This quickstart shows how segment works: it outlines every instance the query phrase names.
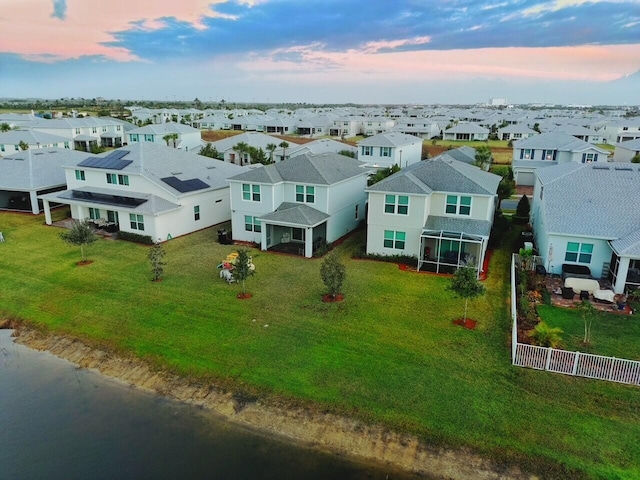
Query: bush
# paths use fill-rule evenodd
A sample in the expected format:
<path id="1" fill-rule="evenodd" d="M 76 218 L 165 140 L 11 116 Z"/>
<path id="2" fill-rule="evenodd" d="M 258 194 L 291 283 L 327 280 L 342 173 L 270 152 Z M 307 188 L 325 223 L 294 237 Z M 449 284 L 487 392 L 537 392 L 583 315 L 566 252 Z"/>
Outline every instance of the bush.
<path id="1" fill-rule="evenodd" d="M 409 265 L 417 265 L 418 258 L 416 256 L 406 255 L 393 255 L 371 254 L 366 254 L 366 246 L 362 246 L 358 252 L 357 250 L 353 257 L 359 259 L 365 259 L 388 262 L 393 263 Z"/>
<path id="2" fill-rule="evenodd" d="M 118 239 L 123 240 L 149 245 L 153 245 L 154 243 L 153 239 L 148 235 L 142 235 L 134 233 L 123 231 L 119 231 L 117 237 Z"/>
<path id="3" fill-rule="evenodd" d="M 557 348 L 560 344 L 562 340 L 560 335 L 564 332 L 560 328 L 548 326 L 545 322 L 539 322 L 534 329 L 529 332 L 529 336 L 530 336 L 534 345 L 545 347 Z"/>

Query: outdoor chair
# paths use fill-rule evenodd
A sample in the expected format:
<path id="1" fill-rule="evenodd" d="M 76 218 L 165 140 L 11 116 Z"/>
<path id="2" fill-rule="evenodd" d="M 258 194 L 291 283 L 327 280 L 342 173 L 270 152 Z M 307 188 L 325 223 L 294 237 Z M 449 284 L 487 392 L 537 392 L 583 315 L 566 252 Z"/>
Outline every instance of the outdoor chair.
<path id="1" fill-rule="evenodd" d="M 573 299 L 575 294 L 573 290 L 573 288 L 566 287 L 562 287 L 562 298 L 565 299 Z"/>

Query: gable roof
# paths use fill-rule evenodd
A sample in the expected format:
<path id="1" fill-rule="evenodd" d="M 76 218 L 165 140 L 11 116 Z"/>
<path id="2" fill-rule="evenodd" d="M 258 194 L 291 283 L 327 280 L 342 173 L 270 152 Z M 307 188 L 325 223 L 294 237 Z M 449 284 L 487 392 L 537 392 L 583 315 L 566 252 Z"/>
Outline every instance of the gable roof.
<path id="1" fill-rule="evenodd" d="M 30 145 L 43 144 L 48 144 L 69 142 L 69 138 L 42 132 L 35 130 L 11 130 L 11 131 L 0 133 L 0 144 L 11 145 L 17 145 L 22 141 L 23 141 Z"/>
<path id="2" fill-rule="evenodd" d="M 463 193 L 483 195 L 495 195 L 501 178 L 500 176 L 484 171 L 474 166 L 453 159 L 445 154 L 429 160 L 421 161 L 407 167 L 403 170 L 369 187 L 367 191 L 395 192 L 406 193 L 421 193 L 428 194 L 434 191 L 440 192 Z"/>
<path id="3" fill-rule="evenodd" d="M 459 123 L 459 124 L 445 130 L 445 133 L 480 133 L 487 134 L 491 132 L 489 130 L 477 124 L 471 123 Z"/>
<path id="4" fill-rule="evenodd" d="M 578 152 L 582 152 L 590 149 L 609 156 L 609 152 L 577 138 L 567 133 L 559 131 L 552 131 L 536 135 L 514 142 L 514 149 L 552 149 L 561 151 Z"/>
<path id="5" fill-rule="evenodd" d="M 128 134 L 145 134 L 166 135 L 175 133 L 179 134 L 194 133 L 199 132 L 199 130 L 190 126 L 174 122 L 167 122 L 165 123 L 148 125 L 130 130 Z"/>
<path id="6" fill-rule="evenodd" d="M 237 175 L 229 179 L 235 181 L 244 181 L 271 184 L 286 182 L 293 182 L 320 185 L 331 185 L 360 175 L 364 175 L 368 172 L 363 168 L 364 163 L 349 157 L 334 153 L 314 154 L 303 154 L 278 163 L 251 169 L 250 171 Z"/>
<path id="7" fill-rule="evenodd" d="M 471 164 L 475 162 L 476 151 L 474 148 L 467 146 L 464 146 L 446 151 L 441 155 L 445 155 L 464 163 Z"/>
<path id="8" fill-rule="evenodd" d="M 331 216 L 305 204 L 284 202 L 273 212 L 265 214 L 259 217 L 259 220 L 272 223 L 282 223 L 307 227 L 313 227 L 321 223 Z"/>
<path id="9" fill-rule="evenodd" d="M 621 239 L 640 229 L 640 164 L 575 164 L 578 165 L 568 172 L 564 164 L 548 168 L 538 173 L 538 179 L 542 175 L 546 181 L 542 199 L 545 225 L 549 233 L 592 237 L 613 240 Z M 559 174 L 556 178 L 551 178 L 555 172 Z"/>
<path id="10" fill-rule="evenodd" d="M 635 139 L 617 143 L 615 145 L 616 148 L 622 148 L 633 151 L 637 151 L 640 150 L 640 138 Z M 0 143 L 2 143 L 1 140 Z"/>
<path id="11" fill-rule="evenodd" d="M 389 131 L 368 137 L 358 142 L 358 146 L 368 146 L 391 147 L 396 147 L 408 145 L 412 145 L 416 143 L 422 143 L 422 139 L 415 136 L 410 135 L 395 131 Z"/>
<path id="12" fill-rule="evenodd" d="M 224 139 L 212 142 L 208 142 L 219 151 L 222 152 L 232 149 L 239 143 L 243 142 L 250 146 L 257 148 L 262 148 L 266 150 L 266 146 L 269 144 L 279 145 L 282 141 L 281 139 L 258 132 L 246 132 L 241 134 L 228 137 Z M 292 144 L 294 147 L 296 144 Z"/>

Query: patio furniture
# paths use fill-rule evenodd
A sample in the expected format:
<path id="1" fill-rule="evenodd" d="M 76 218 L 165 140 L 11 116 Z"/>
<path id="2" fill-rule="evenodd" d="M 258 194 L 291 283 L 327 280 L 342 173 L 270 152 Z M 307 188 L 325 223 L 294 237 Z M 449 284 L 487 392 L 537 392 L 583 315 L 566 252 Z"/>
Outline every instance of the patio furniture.
<path id="1" fill-rule="evenodd" d="M 575 294 L 572 288 L 566 287 L 562 287 L 562 298 L 565 299 L 573 299 Z"/>
<path id="2" fill-rule="evenodd" d="M 614 303 L 615 297 L 615 293 L 611 290 L 600 290 L 600 289 L 593 292 L 593 296 L 596 301 L 604 303 Z"/>
<path id="3" fill-rule="evenodd" d="M 566 264 L 562 264 L 562 278 L 565 279 L 569 277 L 578 278 L 584 278 L 591 279 L 591 274 L 590 269 L 586 266 L 582 265 Z"/>
<path id="4" fill-rule="evenodd" d="M 589 291 L 583 290 L 581 290 L 580 293 L 580 300 L 589 300 L 590 296 L 590 295 Z"/>
<path id="5" fill-rule="evenodd" d="M 583 291 L 586 291 L 590 294 L 601 288 L 598 281 L 593 279 L 581 278 L 570 277 L 565 279 L 564 286 L 568 288 L 572 288 L 575 294 L 579 294 Z"/>

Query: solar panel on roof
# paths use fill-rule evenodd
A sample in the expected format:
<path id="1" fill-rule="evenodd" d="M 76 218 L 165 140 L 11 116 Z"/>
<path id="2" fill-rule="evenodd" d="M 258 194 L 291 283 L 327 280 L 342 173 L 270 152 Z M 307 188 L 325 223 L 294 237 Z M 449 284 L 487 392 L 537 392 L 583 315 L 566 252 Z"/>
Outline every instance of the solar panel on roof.
<path id="1" fill-rule="evenodd" d="M 120 159 L 127 155 L 130 152 L 126 150 L 113 150 L 115 151 L 111 151 L 106 157 L 103 158 L 116 159 Z"/>
<path id="2" fill-rule="evenodd" d="M 176 177 L 169 177 L 161 178 L 161 180 L 181 193 L 183 193 L 205 189 L 211 186 L 201 180 L 196 178 L 187 180 L 181 180 Z"/>
<path id="3" fill-rule="evenodd" d="M 116 158 L 107 158 L 109 157 L 101 158 L 92 157 L 84 160 L 78 164 L 78 166 L 87 167 L 115 170 L 121 170 L 133 162 L 130 160 L 124 160 Z"/>

